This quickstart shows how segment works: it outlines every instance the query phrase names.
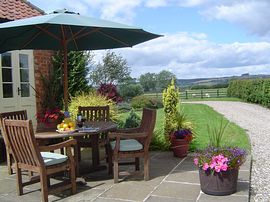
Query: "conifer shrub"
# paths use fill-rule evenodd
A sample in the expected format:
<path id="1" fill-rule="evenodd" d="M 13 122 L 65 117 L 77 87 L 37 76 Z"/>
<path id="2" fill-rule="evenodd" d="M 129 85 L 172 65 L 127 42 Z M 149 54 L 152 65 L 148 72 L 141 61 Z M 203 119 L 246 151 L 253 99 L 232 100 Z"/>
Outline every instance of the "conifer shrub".
<path id="1" fill-rule="evenodd" d="M 125 121 L 125 123 L 123 127 L 124 128 L 134 128 L 139 126 L 141 122 L 141 119 L 139 115 L 132 109 L 129 114 L 129 115 Z"/>
<path id="2" fill-rule="evenodd" d="M 177 111 L 177 106 L 180 102 L 179 93 L 179 91 L 175 85 L 174 80 L 175 79 L 172 79 L 171 84 L 165 89 L 164 90 L 162 95 L 163 97 L 164 112 L 165 116 L 164 130 L 164 134 L 166 137 L 170 135 L 170 133 L 174 131 L 175 127 L 174 122 L 175 124 L 175 119 Z"/>

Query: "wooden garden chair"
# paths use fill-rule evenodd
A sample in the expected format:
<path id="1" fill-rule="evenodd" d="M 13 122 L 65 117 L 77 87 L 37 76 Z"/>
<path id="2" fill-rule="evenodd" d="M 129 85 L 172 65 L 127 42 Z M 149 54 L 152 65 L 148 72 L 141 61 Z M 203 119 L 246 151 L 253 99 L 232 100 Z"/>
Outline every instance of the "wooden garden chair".
<path id="1" fill-rule="evenodd" d="M 6 154 L 7 162 L 8 174 L 11 175 L 15 172 L 13 172 L 12 164 L 14 161 L 12 157 L 12 156 L 9 144 L 8 143 L 6 140 L 6 136 L 4 132 L 1 128 L 2 122 L 2 121 L 4 118 L 16 120 L 27 120 L 27 112 L 26 110 L 22 110 L 20 111 L 16 111 L 10 112 L 0 113 L 0 129 L 1 129 L 4 140 L 6 148 Z"/>
<path id="2" fill-rule="evenodd" d="M 95 122 L 102 121 L 107 122 L 105 121 L 110 121 L 110 119 L 109 106 L 87 106 L 81 107 L 83 106 L 79 106 L 78 109 L 78 113 L 80 113 L 85 119 L 86 117 L 86 122 Z M 81 148 L 90 148 L 93 146 L 89 137 L 86 136 L 80 139 L 77 139 L 78 147 L 78 160 L 81 161 Z M 105 144 L 105 138 L 101 138 L 99 142 L 101 143 L 99 144 Z"/>
<path id="3" fill-rule="evenodd" d="M 137 128 L 123 129 L 119 129 L 115 132 L 109 133 L 108 136 L 109 139 L 115 139 L 114 141 L 110 141 L 109 146 L 109 174 L 111 174 L 113 169 L 114 178 L 114 182 L 117 183 L 119 175 L 119 165 L 126 165 L 135 164 L 135 170 L 137 171 L 140 169 L 139 160 L 140 157 L 144 158 L 144 180 L 149 180 L 149 148 L 156 121 L 156 110 L 148 109 L 144 108 L 143 111 L 142 120 L 140 126 Z M 119 162 L 119 160 L 126 158 L 133 158 L 136 160 L 133 162 Z"/>
<path id="4" fill-rule="evenodd" d="M 17 191 L 18 195 L 23 195 L 23 187 L 40 181 L 41 185 L 42 199 L 43 202 L 47 202 L 49 193 L 61 192 L 62 190 L 71 189 L 72 194 L 76 194 L 76 185 L 75 166 L 75 162 L 71 151 L 71 147 L 76 145 L 76 140 L 70 140 L 57 144 L 48 146 L 44 146 L 38 147 L 34 134 L 31 120 L 17 120 L 3 119 L 3 129 L 5 133 L 7 142 L 8 142 L 14 158 L 15 162 L 15 166 L 17 178 Z M 63 171 L 68 171 L 70 175 L 70 179 L 66 182 L 63 182 L 50 186 L 50 176 Z M 26 182 L 22 182 L 22 170 L 27 170 L 39 174 L 38 179 L 37 177 L 33 178 Z M 61 154 L 53 153 L 47 151 L 55 150 L 66 147 L 67 156 Z"/>

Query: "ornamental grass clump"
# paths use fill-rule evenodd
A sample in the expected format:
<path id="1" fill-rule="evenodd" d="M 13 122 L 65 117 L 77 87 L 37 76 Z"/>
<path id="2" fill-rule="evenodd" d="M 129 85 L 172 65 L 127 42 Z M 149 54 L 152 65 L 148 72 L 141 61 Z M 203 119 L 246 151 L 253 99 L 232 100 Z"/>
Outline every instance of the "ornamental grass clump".
<path id="1" fill-rule="evenodd" d="M 112 100 L 107 98 L 107 97 L 100 94 L 95 91 L 91 91 L 87 93 L 82 93 L 75 96 L 71 98 L 69 105 L 69 112 L 71 113 L 71 117 L 72 119 L 76 119 L 76 116 L 78 112 L 78 107 L 81 106 L 107 106 L 108 104 L 110 111 L 110 119 L 113 121 L 117 122 L 119 117 L 118 118 L 118 113 L 116 103 Z"/>

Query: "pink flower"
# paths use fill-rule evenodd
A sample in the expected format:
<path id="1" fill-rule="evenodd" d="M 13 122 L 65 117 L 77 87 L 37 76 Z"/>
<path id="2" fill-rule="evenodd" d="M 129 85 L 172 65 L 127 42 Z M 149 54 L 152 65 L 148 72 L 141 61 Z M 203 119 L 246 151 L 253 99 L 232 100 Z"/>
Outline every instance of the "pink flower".
<path id="1" fill-rule="evenodd" d="M 221 167 L 222 166 L 219 165 L 215 166 L 215 170 L 216 172 L 220 172 L 221 168 Z"/>
<path id="2" fill-rule="evenodd" d="M 205 172 L 209 167 L 208 163 L 204 163 L 202 168 Z"/>
<path id="3" fill-rule="evenodd" d="M 223 171 L 227 171 L 228 167 L 228 165 L 227 164 L 223 164 L 222 166 L 221 164 L 221 170 Z"/>
<path id="4" fill-rule="evenodd" d="M 214 169 L 214 167 L 218 164 L 215 162 L 211 161 L 210 168 L 213 169 Z"/>
<path id="5" fill-rule="evenodd" d="M 197 167 L 198 163 L 198 158 L 194 158 L 194 163 Z"/>

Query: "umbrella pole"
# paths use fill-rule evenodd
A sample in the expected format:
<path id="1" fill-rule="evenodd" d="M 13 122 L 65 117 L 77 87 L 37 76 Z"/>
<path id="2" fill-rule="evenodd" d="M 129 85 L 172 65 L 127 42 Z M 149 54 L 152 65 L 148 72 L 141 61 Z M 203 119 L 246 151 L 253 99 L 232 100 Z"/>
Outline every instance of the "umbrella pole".
<path id="1" fill-rule="evenodd" d="M 64 107 L 65 111 L 68 111 L 68 81 L 67 60 L 68 59 L 67 56 L 67 44 L 65 40 L 63 44 L 63 48 L 64 64 L 64 70 L 63 68 L 64 76 L 64 86 L 63 84 L 64 90 L 63 88 L 64 92 Z"/>

